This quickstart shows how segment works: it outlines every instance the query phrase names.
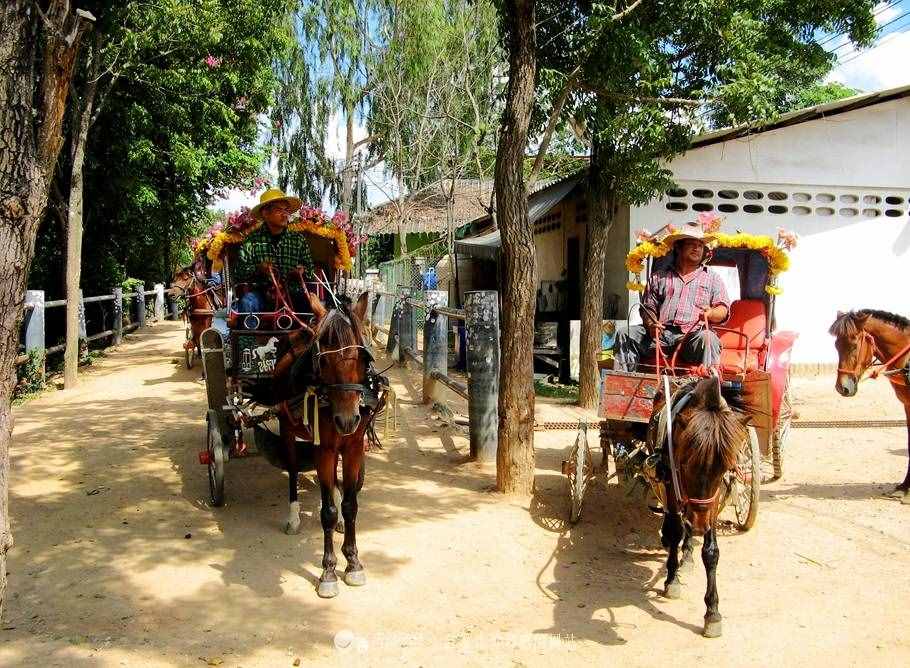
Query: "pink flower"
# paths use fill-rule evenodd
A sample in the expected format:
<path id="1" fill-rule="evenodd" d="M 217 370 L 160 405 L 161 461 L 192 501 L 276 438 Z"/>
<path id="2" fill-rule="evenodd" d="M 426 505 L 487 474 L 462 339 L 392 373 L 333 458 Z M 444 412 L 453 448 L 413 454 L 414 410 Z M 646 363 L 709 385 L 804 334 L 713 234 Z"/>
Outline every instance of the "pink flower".
<path id="1" fill-rule="evenodd" d="M 651 239 L 653 235 L 649 231 L 645 229 L 640 229 L 636 234 L 636 242 L 640 244 Z"/>
<path id="2" fill-rule="evenodd" d="M 220 57 L 216 57 L 209 55 L 204 59 L 204 63 L 210 68 L 214 69 L 220 67 L 222 63 L 223 59 Z"/>
<path id="3" fill-rule="evenodd" d="M 698 216 L 697 220 L 705 233 L 712 233 L 716 232 L 720 229 L 721 219 L 715 212 L 701 212 Z"/>
<path id="4" fill-rule="evenodd" d="M 778 242 L 782 248 L 788 251 L 792 250 L 796 247 L 798 240 L 798 236 L 795 232 L 787 230 L 779 226 L 778 231 Z"/>

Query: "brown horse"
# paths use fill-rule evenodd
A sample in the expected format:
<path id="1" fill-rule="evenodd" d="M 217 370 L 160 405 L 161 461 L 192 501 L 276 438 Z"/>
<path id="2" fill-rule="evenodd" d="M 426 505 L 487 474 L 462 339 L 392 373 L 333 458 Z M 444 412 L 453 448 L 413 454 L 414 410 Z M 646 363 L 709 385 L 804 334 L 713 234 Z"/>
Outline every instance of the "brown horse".
<path id="1" fill-rule="evenodd" d="M 716 538 L 716 521 L 724 500 L 724 475 L 736 467 L 738 453 L 748 436 L 746 425 L 750 418 L 741 409 L 738 396 L 723 397 L 719 381 L 712 377 L 698 380 L 686 395 L 677 394 L 674 400 L 679 408 L 672 422 L 672 453 L 665 447 L 662 465 L 664 516 L 662 531 L 662 544 L 668 549 L 667 572 L 664 595 L 669 598 L 678 598 L 681 594 L 679 549 L 682 541 L 683 561 L 691 561 L 692 548 L 690 542 L 692 536 L 704 536 L 702 555 L 707 577 L 706 610 L 703 632 L 704 637 L 719 637 L 722 632 L 722 618 L 718 609 L 719 600 L 716 583 L 716 571 L 719 558 L 719 550 Z"/>
<path id="2" fill-rule="evenodd" d="M 364 341 L 362 329 L 368 294 L 364 293 L 353 307 L 343 298 L 330 310 L 312 292 L 306 295 L 315 318 L 311 327 L 304 327 L 290 337 L 291 349 L 279 360 L 275 370 L 276 395 L 283 400 L 279 417 L 280 429 L 288 457 L 290 514 L 286 531 L 297 534 L 300 525 L 297 480 L 300 468 L 295 438 L 316 443 L 315 463 L 321 494 L 321 522 L 324 533 L 324 554 L 317 592 L 320 597 L 329 598 L 338 594 L 333 534 L 338 521 L 338 512 L 334 495 L 338 485 L 337 471 L 339 456 L 342 462 L 341 507 L 344 530 L 342 550 L 347 562 L 343 580 L 350 586 L 363 586 L 366 581 L 363 566 L 359 559 L 355 531 L 359 492 L 364 484 L 365 466 L 365 439 L 381 400 L 371 363 L 372 357 Z"/>
<path id="3" fill-rule="evenodd" d="M 185 297 L 187 306 L 183 316 L 187 326 L 187 334 L 185 346 L 187 368 L 192 368 L 194 351 L 197 357 L 201 357 L 200 339 L 202 332 L 211 326 L 215 310 L 222 305 L 221 287 L 207 286 L 205 260 L 201 256 L 196 258 L 193 264 L 178 270 L 175 274 L 170 287 L 172 294 L 179 294 Z"/>
<path id="4" fill-rule="evenodd" d="M 843 397 L 856 396 L 860 382 L 867 377 L 885 376 L 889 380 L 898 399 L 903 405 L 908 425 L 908 455 L 910 455 L 910 381 L 908 366 L 910 362 L 910 320 L 892 313 L 868 309 L 844 313 L 840 312 L 828 331 L 835 337 L 835 346 L 839 356 L 836 389 Z M 903 503 L 910 503 L 910 459 L 908 459 L 908 468 L 904 479 L 889 495 L 901 499 Z M 870 375 L 865 374 L 871 369 Z"/>

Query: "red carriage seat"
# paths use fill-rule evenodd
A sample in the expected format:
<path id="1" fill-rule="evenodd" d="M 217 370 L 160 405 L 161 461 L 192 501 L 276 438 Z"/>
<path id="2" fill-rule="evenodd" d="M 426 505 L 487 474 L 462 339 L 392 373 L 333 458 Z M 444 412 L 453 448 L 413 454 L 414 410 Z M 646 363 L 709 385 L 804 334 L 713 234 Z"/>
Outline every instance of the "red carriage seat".
<path id="1" fill-rule="evenodd" d="M 767 317 L 765 302 L 759 299 L 743 299 L 732 302 L 728 320 L 723 325 L 714 327 L 722 345 L 721 364 L 725 371 L 738 372 L 760 368 L 766 352 L 766 329 Z"/>

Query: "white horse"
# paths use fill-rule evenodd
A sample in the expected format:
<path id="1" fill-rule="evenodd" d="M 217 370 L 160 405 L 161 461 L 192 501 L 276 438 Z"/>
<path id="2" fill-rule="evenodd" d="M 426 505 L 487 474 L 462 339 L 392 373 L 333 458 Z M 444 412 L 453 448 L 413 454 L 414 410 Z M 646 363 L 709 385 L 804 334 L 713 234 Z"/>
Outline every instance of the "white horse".
<path id="1" fill-rule="evenodd" d="M 276 344 L 279 340 L 275 337 L 271 337 L 265 345 L 253 348 L 253 357 L 256 358 L 262 362 L 265 362 L 268 354 L 271 353 L 273 356 L 277 354 Z"/>

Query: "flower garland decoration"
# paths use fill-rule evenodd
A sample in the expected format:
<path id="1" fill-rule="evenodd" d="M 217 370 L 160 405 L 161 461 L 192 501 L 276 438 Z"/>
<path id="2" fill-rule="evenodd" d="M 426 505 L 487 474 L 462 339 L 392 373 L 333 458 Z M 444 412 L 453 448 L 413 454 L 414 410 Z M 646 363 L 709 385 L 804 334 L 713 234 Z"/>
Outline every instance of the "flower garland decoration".
<path id="1" fill-rule="evenodd" d="M 709 236 L 712 247 L 755 250 L 761 252 L 768 262 L 769 279 L 764 291 L 769 295 L 776 296 L 782 294 L 782 289 L 777 284 L 777 276 L 789 269 L 790 263 L 788 252 L 795 248 L 798 240 L 798 234 L 778 227 L 778 237 L 776 241 L 767 235 L 754 235 L 746 233 L 727 234 L 719 231 L 720 218 L 712 213 L 699 216 L 698 222 Z M 630 291 L 643 292 L 646 288 L 640 277 L 647 257 L 656 258 L 665 256 L 671 250 L 670 246 L 658 240 L 644 229 L 637 233 L 638 245 L 630 251 L 626 258 L 626 267 L 635 277 L 625 285 Z M 668 233 L 673 233 L 672 229 L 667 227 Z"/>
<path id="2" fill-rule="evenodd" d="M 353 268 L 352 254 L 365 239 L 354 234 L 353 228 L 347 221 L 347 214 L 338 211 L 331 220 L 319 209 L 307 205 L 300 208 L 299 216 L 288 224 L 288 231 L 307 233 L 334 241 L 337 248 L 334 268 L 349 271 Z M 201 238 L 193 241 L 192 246 L 196 254 L 204 253 L 212 263 L 212 270 L 217 272 L 222 270 L 223 266 L 222 258 L 224 247 L 241 243 L 247 236 L 261 227 L 263 223 L 252 218 L 249 208 L 243 206 L 241 210 L 228 214 L 225 220 L 212 225 Z"/>

